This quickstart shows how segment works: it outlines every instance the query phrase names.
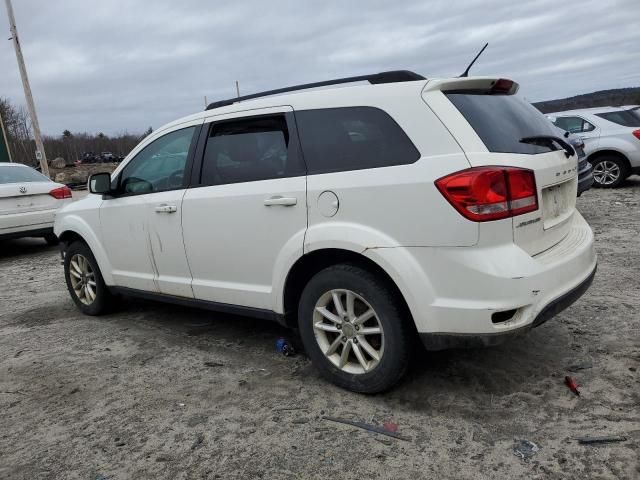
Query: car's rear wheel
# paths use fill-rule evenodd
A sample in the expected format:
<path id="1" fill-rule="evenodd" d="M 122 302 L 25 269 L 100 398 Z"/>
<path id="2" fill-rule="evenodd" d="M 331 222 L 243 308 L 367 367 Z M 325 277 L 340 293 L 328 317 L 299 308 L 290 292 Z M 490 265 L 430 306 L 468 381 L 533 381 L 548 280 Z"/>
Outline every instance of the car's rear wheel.
<path id="1" fill-rule="evenodd" d="M 324 377 L 337 385 L 350 390 L 363 393 L 376 393 L 389 389 L 400 380 L 407 368 L 411 344 L 410 333 L 405 312 L 397 295 L 387 283 L 370 272 L 355 265 L 339 264 L 318 272 L 305 287 L 299 304 L 298 319 L 301 336 L 308 355 Z"/>
<path id="2" fill-rule="evenodd" d="M 603 156 L 597 158 L 591 162 L 593 167 L 592 172 L 594 179 L 594 186 L 605 188 L 615 188 L 621 185 L 629 175 L 628 169 L 626 163 L 620 158 L 612 156 Z"/>
<path id="3" fill-rule="evenodd" d="M 81 311 L 88 315 L 100 315 L 108 311 L 113 299 L 103 279 L 97 263 L 89 247 L 83 241 L 76 241 L 65 250 L 64 269 L 66 283 L 70 294 L 74 302 Z"/>

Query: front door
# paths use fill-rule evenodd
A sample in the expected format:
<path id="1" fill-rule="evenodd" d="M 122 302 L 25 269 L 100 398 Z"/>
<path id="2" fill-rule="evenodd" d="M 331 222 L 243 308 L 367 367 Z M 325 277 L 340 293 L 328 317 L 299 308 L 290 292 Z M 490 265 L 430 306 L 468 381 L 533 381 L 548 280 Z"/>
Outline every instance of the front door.
<path id="1" fill-rule="evenodd" d="M 104 201 L 100 209 L 100 220 L 103 232 L 104 245 L 112 265 L 114 282 L 119 286 L 180 296 L 192 297 L 191 276 L 184 249 L 181 226 L 182 200 L 188 180 L 187 174 L 191 150 L 200 128 L 199 124 L 179 128 L 156 138 L 141 149 L 122 169 L 116 177 L 116 195 Z"/>
<path id="2" fill-rule="evenodd" d="M 233 118 L 233 115 L 221 117 L 203 127 L 201 137 L 204 152 L 198 183 L 186 192 L 183 203 L 183 235 L 189 263 L 193 276 L 192 288 L 196 298 L 216 302 L 270 310 L 274 309 L 272 291 L 274 278 L 284 273 L 273 271 L 282 257 L 301 255 L 307 223 L 306 200 L 306 178 L 290 106 L 260 111 L 253 111 L 251 117 Z"/>

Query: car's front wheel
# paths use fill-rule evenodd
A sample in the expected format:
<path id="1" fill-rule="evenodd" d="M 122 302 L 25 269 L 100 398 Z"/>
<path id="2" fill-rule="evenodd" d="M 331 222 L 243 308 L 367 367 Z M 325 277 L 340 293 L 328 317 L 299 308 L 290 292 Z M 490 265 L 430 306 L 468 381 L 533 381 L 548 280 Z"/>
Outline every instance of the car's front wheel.
<path id="1" fill-rule="evenodd" d="M 81 241 L 76 241 L 65 250 L 64 269 L 66 283 L 70 294 L 74 302 L 81 311 L 88 315 L 99 315 L 107 312 L 112 303 L 113 298 L 103 279 L 97 263 L 88 245 Z"/>
<path id="2" fill-rule="evenodd" d="M 407 368 L 411 341 L 408 320 L 399 298 L 387 282 L 367 270 L 351 264 L 340 264 L 322 270 L 311 279 L 302 293 L 298 313 L 299 329 L 306 351 L 314 364 L 325 378 L 343 388 L 362 393 L 376 393 L 389 389 L 400 380 Z"/>
<path id="3" fill-rule="evenodd" d="M 592 172 L 594 180 L 594 186 L 606 188 L 615 188 L 621 185 L 623 181 L 627 178 L 629 173 L 626 163 L 620 158 L 613 156 L 601 156 L 592 161 Z"/>

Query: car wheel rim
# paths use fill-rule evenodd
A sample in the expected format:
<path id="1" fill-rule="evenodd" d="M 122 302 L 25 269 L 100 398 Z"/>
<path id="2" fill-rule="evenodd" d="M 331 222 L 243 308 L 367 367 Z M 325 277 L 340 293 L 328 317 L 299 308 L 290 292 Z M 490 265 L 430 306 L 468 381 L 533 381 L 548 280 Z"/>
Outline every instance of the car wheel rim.
<path id="1" fill-rule="evenodd" d="M 593 168 L 593 175 L 596 182 L 602 185 L 609 185 L 617 181 L 620 176 L 620 168 L 615 162 L 606 160 L 596 164 Z"/>
<path id="2" fill-rule="evenodd" d="M 378 365 L 382 358 L 384 351 L 384 332 L 380 321 L 376 312 L 364 298 L 350 290 L 336 289 L 327 292 L 320 297 L 315 306 L 313 316 L 313 325 L 315 337 L 321 351 L 331 363 L 342 371 L 352 374 L 361 374 L 370 372 Z"/>
<path id="3" fill-rule="evenodd" d="M 95 273 L 92 268 L 90 263 L 87 258 L 80 254 L 74 254 L 70 260 L 69 269 L 69 275 L 72 287 L 78 300 L 85 305 L 91 305 L 97 296 L 97 287 L 95 277 Z"/>

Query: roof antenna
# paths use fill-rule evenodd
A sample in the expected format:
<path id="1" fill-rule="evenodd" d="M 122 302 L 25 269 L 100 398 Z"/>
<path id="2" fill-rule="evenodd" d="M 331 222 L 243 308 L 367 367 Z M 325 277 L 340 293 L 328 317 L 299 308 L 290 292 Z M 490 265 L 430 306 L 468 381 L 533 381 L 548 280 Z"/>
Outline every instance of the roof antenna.
<path id="1" fill-rule="evenodd" d="M 464 73 L 459 76 L 461 77 L 468 77 L 469 71 L 476 61 L 488 46 L 488 41 L 484 46 L 479 52 L 468 66 L 464 72 Z"/>

